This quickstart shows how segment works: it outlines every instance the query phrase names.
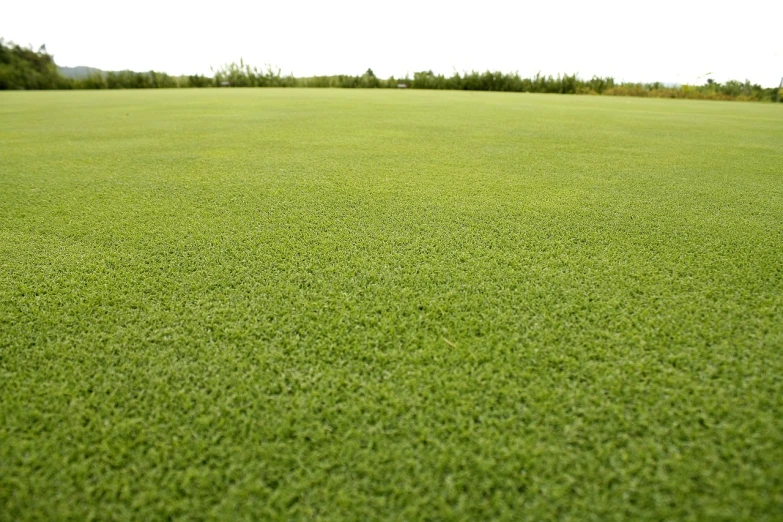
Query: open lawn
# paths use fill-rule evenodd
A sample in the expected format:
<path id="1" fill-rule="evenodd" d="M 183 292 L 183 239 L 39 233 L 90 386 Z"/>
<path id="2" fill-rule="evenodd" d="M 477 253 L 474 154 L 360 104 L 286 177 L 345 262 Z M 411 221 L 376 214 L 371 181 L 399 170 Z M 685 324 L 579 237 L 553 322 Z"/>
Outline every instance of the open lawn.
<path id="1" fill-rule="evenodd" d="M 327 520 L 780 520 L 783 516 L 783 105 L 599 97 L 418 91 L 219 89 L 137 91 L 0 93 L 0 520 L 322 519 Z"/>

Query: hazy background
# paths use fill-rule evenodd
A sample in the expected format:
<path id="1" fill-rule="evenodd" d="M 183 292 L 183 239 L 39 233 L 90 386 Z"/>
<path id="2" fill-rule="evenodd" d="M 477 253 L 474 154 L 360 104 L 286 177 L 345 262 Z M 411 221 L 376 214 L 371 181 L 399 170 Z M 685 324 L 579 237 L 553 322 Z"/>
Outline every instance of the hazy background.
<path id="1" fill-rule="evenodd" d="M 370 66 L 380 78 L 431 69 L 436 73 L 471 70 L 519 71 L 520 75 L 578 73 L 581 77 L 612 76 L 618 80 L 647 82 L 704 83 L 708 73 L 717 81 L 748 79 L 767 87 L 777 86 L 783 73 L 783 0 L 740 3 L 665 1 L 643 6 L 628 1 L 584 2 L 432 2 L 403 0 L 383 3 L 342 0 L 330 1 L 243 2 L 232 0 L 204 3 L 144 0 L 115 4 L 103 1 L 76 0 L 68 2 L 44 0 L 37 2 L 14 2 L 4 6 L 0 24 L 0 36 L 20 44 L 45 45 L 60 66 L 86 65 L 106 70 L 156 70 L 174 74 L 210 74 L 210 67 L 241 59 L 254 65 L 273 64 L 298 76 L 363 73 Z"/>

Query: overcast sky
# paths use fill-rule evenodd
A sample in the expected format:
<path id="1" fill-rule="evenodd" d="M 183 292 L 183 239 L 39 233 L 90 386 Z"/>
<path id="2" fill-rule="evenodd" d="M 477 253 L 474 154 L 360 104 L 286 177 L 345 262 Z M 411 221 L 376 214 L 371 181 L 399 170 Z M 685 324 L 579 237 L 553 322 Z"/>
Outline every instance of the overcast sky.
<path id="1" fill-rule="evenodd" d="M 750 79 L 765 86 L 777 86 L 783 74 L 783 0 L 763 0 L 739 3 L 716 0 L 635 2 L 627 0 L 577 1 L 426 1 L 279 0 L 274 2 L 141 0 L 121 2 L 81 0 L 8 1 L 0 17 L 0 36 L 20 44 L 45 45 L 60 66 L 88 65 L 106 70 L 157 70 L 175 74 L 210 73 L 210 67 L 241 59 L 254 65 L 272 64 L 296 75 L 361 74 L 370 66 L 379 77 L 398 76 L 429 69 L 446 74 L 456 71 L 491 69 L 530 75 L 540 71 L 545 74 L 577 73 L 582 77 L 602 75 L 628 81 L 703 82 L 708 72 L 717 81 Z"/>

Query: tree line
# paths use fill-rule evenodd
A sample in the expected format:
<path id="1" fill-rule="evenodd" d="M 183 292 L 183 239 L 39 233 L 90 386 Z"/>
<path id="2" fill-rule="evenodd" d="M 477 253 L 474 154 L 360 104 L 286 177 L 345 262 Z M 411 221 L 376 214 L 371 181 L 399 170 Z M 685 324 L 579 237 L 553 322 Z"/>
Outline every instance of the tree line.
<path id="1" fill-rule="evenodd" d="M 161 72 L 105 71 L 92 71 L 83 78 L 69 78 L 61 75 L 54 60 L 43 45 L 36 51 L 0 39 L 0 90 L 66 89 L 193 88 L 224 87 L 299 87 L 322 88 L 400 88 L 483 91 L 608 95 L 721 100 L 780 101 L 780 90 L 776 88 L 764 88 L 757 84 L 733 80 L 721 83 L 708 79 L 704 85 L 665 85 L 661 83 L 639 83 L 617 82 L 612 77 L 594 77 L 589 80 L 566 74 L 554 76 L 538 74 L 531 78 L 524 78 L 515 73 L 491 72 L 455 72 L 449 76 L 428 71 L 417 72 L 411 77 L 380 79 L 369 69 L 362 75 L 343 75 L 303 77 L 282 74 L 280 69 L 267 66 L 260 68 L 247 64 L 242 60 L 215 68 L 211 77 L 202 75 L 172 76 Z"/>

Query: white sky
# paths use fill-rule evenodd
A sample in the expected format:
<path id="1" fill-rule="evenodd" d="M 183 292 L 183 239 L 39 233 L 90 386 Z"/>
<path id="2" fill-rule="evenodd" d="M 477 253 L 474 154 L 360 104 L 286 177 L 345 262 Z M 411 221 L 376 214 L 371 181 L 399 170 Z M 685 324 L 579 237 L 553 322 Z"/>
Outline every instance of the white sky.
<path id="1" fill-rule="evenodd" d="M 272 64 L 298 76 L 322 74 L 361 74 L 370 66 L 379 78 L 431 69 L 444 74 L 472 69 L 518 71 L 521 75 L 575 73 L 586 79 L 594 74 L 614 77 L 619 80 L 703 83 L 707 72 L 717 81 L 750 79 L 765 86 L 777 86 L 783 74 L 783 0 L 759 0 L 741 3 L 717 0 L 595 1 L 500 1 L 354 0 L 200 1 L 141 0 L 125 2 L 81 0 L 8 1 L 0 15 L 0 36 L 20 44 L 45 45 L 59 65 L 85 65 L 108 70 L 157 70 L 175 74 L 209 74 L 210 67 L 241 59 L 254 65 Z"/>

